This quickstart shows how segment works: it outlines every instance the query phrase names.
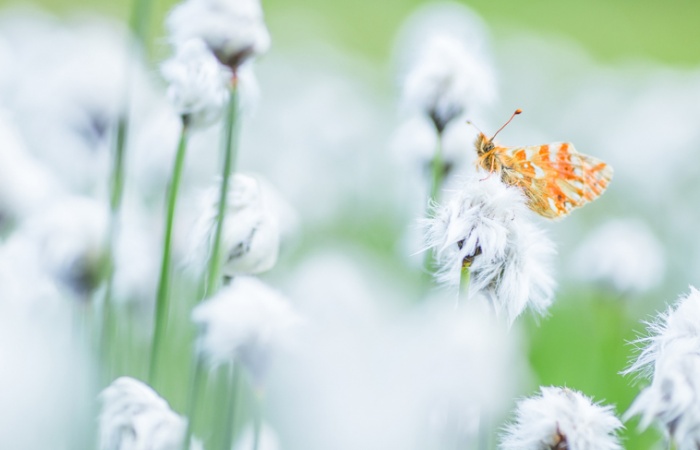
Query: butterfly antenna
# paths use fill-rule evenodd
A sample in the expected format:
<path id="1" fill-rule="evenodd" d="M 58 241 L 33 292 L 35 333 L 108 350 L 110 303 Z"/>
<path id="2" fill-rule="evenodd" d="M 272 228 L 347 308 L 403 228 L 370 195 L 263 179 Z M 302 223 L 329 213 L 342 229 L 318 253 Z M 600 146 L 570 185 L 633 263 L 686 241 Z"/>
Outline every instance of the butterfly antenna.
<path id="1" fill-rule="evenodd" d="M 483 133 L 472 121 L 468 120 L 465 122 L 469 125 L 470 125 L 476 129 L 479 133 L 483 134 Z"/>
<path id="2" fill-rule="evenodd" d="M 512 121 L 515 116 L 521 114 L 522 112 L 522 110 L 520 109 L 516 109 L 516 110 L 504 125 L 496 131 L 496 132 L 492 137 L 490 140 L 492 141 L 496 136 L 501 131 Z"/>

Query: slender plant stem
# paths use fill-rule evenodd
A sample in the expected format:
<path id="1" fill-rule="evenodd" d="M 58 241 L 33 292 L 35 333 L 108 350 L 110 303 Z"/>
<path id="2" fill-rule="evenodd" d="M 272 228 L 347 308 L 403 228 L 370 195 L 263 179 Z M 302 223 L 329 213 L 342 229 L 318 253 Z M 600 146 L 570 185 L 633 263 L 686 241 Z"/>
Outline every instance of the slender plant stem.
<path id="1" fill-rule="evenodd" d="M 105 272 L 106 286 L 102 308 L 102 325 L 100 331 L 99 346 L 104 359 L 109 362 L 111 358 L 109 344 L 112 339 L 115 324 L 112 315 L 115 267 L 115 253 L 119 224 L 119 219 L 123 195 L 125 174 L 125 162 L 126 142 L 128 134 L 128 101 L 126 100 L 118 120 L 114 150 L 114 159 L 112 169 L 110 188 L 110 215 L 108 228 L 107 249 L 107 260 L 105 264 Z M 128 98 L 130 89 L 127 81 L 126 98 Z M 108 368 L 104 372 L 110 372 Z M 108 377 L 108 373 L 103 374 Z"/>
<path id="2" fill-rule="evenodd" d="M 224 436 L 220 450 L 230 450 L 233 443 L 234 431 L 236 416 L 236 407 L 241 379 L 241 373 L 240 364 L 235 360 L 231 368 L 228 383 L 227 395 L 225 399 L 226 409 L 224 413 L 224 420 L 222 429 Z"/>
<path id="3" fill-rule="evenodd" d="M 162 260 L 156 301 L 155 322 L 150 358 L 149 379 L 151 386 L 155 384 L 157 375 L 158 359 L 167 328 L 169 309 L 169 294 L 172 259 L 171 255 L 172 245 L 172 238 L 177 199 L 183 171 L 189 132 L 186 119 L 183 122 L 168 193 Z"/>
<path id="4" fill-rule="evenodd" d="M 443 159 L 443 149 L 442 134 L 440 131 L 437 135 L 437 140 L 435 152 L 431 166 L 432 170 L 430 198 L 431 202 L 437 202 L 439 198 L 439 194 L 442 184 L 445 171 Z"/>
<path id="5" fill-rule="evenodd" d="M 463 265 L 460 273 L 459 294 L 459 302 L 463 303 L 467 301 L 469 293 L 470 277 L 470 269 L 468 265 Z"/>
<path id="6" fill-rule="evenodd" d="M 210 296 L 215 293 L 219 286 L 221 281 L 220 270 L 221 272 L 221 249 L 223 229 L 225 224 L 225 219 L 230 177 L 234 172 L 237 153 L 237 138 L 239 125 L 238 114 L 238 96 L 237 79 L 234 75 L 230 90 L 230 98 L 226 116 L 225 131 L 223 142 L 223 149 L 224 159 L 222 169 L 222 176 L 217 215 L 215 232 L 210 253 L 209 267 L 207 272 L 206 295 Z"/>
<path id="7" fill-rule="evenodd" d="M 188 450 L 190 446 L 190 442 L 192 437 L 195 424 L 197 405 L 197 401 L 201 391 L 201 385 L 205 369 L 203 360 L 196 354 L 192 370 L 190 389 L 189 390 L 186 407 L 186 416 L 188 420 L 185 436 L 182 446 L 182 450 Z"/>
<path id="8" fill-rule="evenodd" d="M 260 438 L 262 422 L 262 412 L 263 394 L 256 391 L 256 395 L 254 397 L 254 402 L 253 433 L 253 443 L 252 450 L 258 450 L 260 442 Z"/>
<path id="9" fill-rule="evenodd" d="M 148 34 L 153 3 L 153 0 L 133 0 L 130 21 L 130 27 L 139 44 L 143 47 L 144 51 L 147 49 Z"/>
<path id="10" fill-rule="evenodd" d="M 490 421 L 482 409 L 480 416 L 479 425 L 478 450 L 491 450 L 491 444 Z"/>
<path id="11" fill-rule="evenodd" d="M 426 212 L 426 216 L 430 215 L 431 209 L 439 200 L 439 193 L 442 186 L 444 171 L 443 154 L 442 132 L 438 132 L 435 151 L 431 165 L 431 176 L 430 193 Z M 427 275 L 431 275 L 433 273 L 435 264 L 435 254 L 433 249 L 429 249 L 426 253 L 424 263 L 424 270 Z"/>

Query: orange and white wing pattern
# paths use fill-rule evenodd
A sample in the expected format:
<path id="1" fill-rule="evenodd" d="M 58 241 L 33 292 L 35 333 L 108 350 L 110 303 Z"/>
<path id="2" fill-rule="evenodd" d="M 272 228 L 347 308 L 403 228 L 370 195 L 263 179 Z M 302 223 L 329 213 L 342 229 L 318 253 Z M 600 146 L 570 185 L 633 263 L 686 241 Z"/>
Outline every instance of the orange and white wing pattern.
<path id="1" fill-rule="evenodd" d="M 556 218 L 565 216 L 573 210 L 599 197 L 606 189 L 613 175 L 613 169 L 603 161 L 577 152 L 571 143 L 554 143 L 537 146 L 519 147 L 498 147 L 494 149 L 503 163 L 502 178 L 504 182 L 522 188 L 529 200 L 529 207 L 540 215 L 549 218 Z"/>

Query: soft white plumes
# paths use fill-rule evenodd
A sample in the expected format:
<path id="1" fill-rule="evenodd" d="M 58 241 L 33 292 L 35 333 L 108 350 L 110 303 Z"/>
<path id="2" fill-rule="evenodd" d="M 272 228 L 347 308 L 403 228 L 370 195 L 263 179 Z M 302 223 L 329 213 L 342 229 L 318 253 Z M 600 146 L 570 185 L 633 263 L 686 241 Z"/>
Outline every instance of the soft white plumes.
<path id="1" fill-rule="evenodd" d="M 461 41 L 451 36 L 436 35 L 429 38 L 419 53 L 415 65 L 408 74 L 404 83 L 404 100 L 408 106 L 431 118 L 439 132 L 443 131 L 446 125 L 472 108 L 477 108 L 491 101 L 495 96 L 495 88 L 494 75 L 485 62 L 471 54 Z"/>
<path id="2" fill-rule="evenodd" d="M 22 224 L 13 237 L 22 238 L 33 244 L 41 256 L 40 262 L 45 270 L 80 295 L 88 295 L 96 287 L 99 280 L 106 251 L 105 247 L 108 222 L 108 210 L 102 202 L 83 197 L 66 197 L 56 201 L 44 210 L 31 216 Z"/>
<path id="3" fill-rule="evenodd" d="M 169 99 L 185 123 L 203 127 L 211 124 L 220 118 L 229 97 L 228 85 L 231 80 L 232 74 L 229 69 L 221 65 L 202 40 L 194 38 L 179 45 L 176 49 L 176 55 L 164 63 L 161 68 L 162 73 L 165 79 L 169 84 L 167 94 Z"/>
<path id="4" fill-rule="evenodd" d="M 18 131 L 4 113 L 0 112 L 0 221 L 4 218 L 14 220 L 21 219 L 46 203 L 57 195 L 61 194 L 62 188 L 51 172 L 35 158 L 28 153 Z"/>
<path id="5" fill-rule="evenodd" d="M 192 314 L 193 321 L 200 327 L 198 342 L 198 352 L 214 366 L 233 361 L 241 362 L 257 380 L 262 379 L 266 373 L 271 353 L 290 344 L 294 330 L 301 324 L 301 318 L 293 309 L 286 298 L 254 277 L 238 276 L 212 298 L 196 307 Z"/>
<path id="6" fill-rule="evenodd" d="M 551 387 L 542 387 L 540 395 L 522 400 L 517 405 L 515 422 L 509 426 L 500 446 L 501 450 L 541 450 L 559 448 L 566 448 L 572 450 L 617 450 L 622 448 L 615 434 L 623 425 L 613 412 L 613 407 L 593 403 L 591 399 L 579 392 L 567 388 Z"/>
<path id="7" fill-rule="evenodd" d="M 648 325 L 650 336 L 639 340 L 638 344 L 646 344 L 638 358 L 624 373 L 638 372 L 642 376 L 653 377 L 651 385 L 643 390 L 625 414 L 626 418 L 639 414 L 643 417 L 640 426 L 646 428 L 655 418 L 661 423 L 677 443 L 679 450 L 692 450 L 697 448 L 700 443 L 700 404 L 696 401 L 700 393 L 700 336 L 700 292 L 691 286 L 690 293 L 679 301 L 675 308 L 671 308 Z"/>
<path id="8" fill-rule="evenodd" d="M 177 45 L 193 38 L 202 39 L 224 65 L 231 67 L 234 71 L 247 59 L 252 56 L 256 56 L 266 52 L 270 45 L 270 37 L 264 22 L 262 7 L 259 0 L 186 0 L 174 8 L 167 19 L 167 26 L 173 42 Z"/>
<path id="9" fill-rule="evenodd" d="M 671 307 L 665 312 L 658 315 L 657 319 L 648 323 L 649 336 L 639 339 L 636 344 L 644 345 L 636 361 L 626 370 L 625 374 L 636 372 L 645 377 L 650 377 L 654 371 L 654 366 L 666 348 L 672 345 L 674 341 L 686 339 L 695 339 L 700 340 L 700 292 L 691 285 L 690 293 L 679 300 L 675 307 Z"/>
<path id="10" fill-rule="evenodd" d="M 232 276 L 261 273 L 273 267 L 277 260 L 280 236 L 278 219 L 267 203 L 264 192 L 256 178 L 236 173 L 230 181 L 227 202 L 227 218 L 224 224 L 222 243 L 224 258 L 222 274 Z M 216 219 L 218 212 L 219 189 L 215 187 L 209 190 L 204 197 L 201 211 L 193 232 L 192 249 L 193 265 L 203 271 L 208 258 L 216 227 Z"/>
<path id="11" fill-rule="evenodd" d="M 679 338 L 666 347 L 655 362 L 653 382 L 641 392 L 624 415 L 625 421 L 636 415 L 641 415 L 640 428 L 646 428 L 656 419 L 674 439 L 679 450 L 696 450 L 700 444 L 700 404 L 697 400 L 700 389 L 700 341 L 696 338 Z"/>
<path id="12" fill-rule="evenodd" d="M 466 181 L 463 187 L 443 206 L 436 207 L 434 216 L 426 222 L 426 241 L 428 247 L 434 249 L 439 267 L 438 278 L 445 282 L 458 285 L 463 262 L 471 261 L 469 295 L 484 294 L 498 314 L 503 314 L 510 323 L 528 306 L 542 314 L 552 302 L 554 282 L 549 272 L 548 263 L 554 251 L 551 242 L 539 228 L 531 222 L 531 213 L 526 206 L 524 195 L 517 188 L 507 186 L 495 177 L 480 173 Z"/>
<path id="13" fill-rule="evenodd" d="M 665 274 L 666 264 L 663 247 L 646 224 L 638 220 L 630 220 L 619 219 L 607 222 L 596 229 L 581 243 L 574 257 L 575 272 L 582 280 L 605 283 L 610 285 L 619 292 L 643 292 L 652 288 L 659 284 Z"/>
<path id="14" fill-rule="evenodd" d="M 281 448 L 278 437 L 272 427 L 266 423 L 260 424 L 260 428 L 257 446 L 254 446 L 254 431 L 254 425 L 248 425 L 242 432 L 240 437 L 234 445 L 233 450 L 249 450 L 255 448 L 258 450 L 278 450 Z"/>
<path id="15" fill-rule="evenodd" d="M 116 380 L 100 394 L 102 405 L 99 421 L 99 450 L 180 450 L 185 436 L 187 424 L 186 420 L 171 410 L 167 402 L 162 398 L 151 388 L 138 380 L 128 377 L 121 377 Z M 193 441 L 190 447 L 193 450 L 201 450 L 202 446 Z"/>

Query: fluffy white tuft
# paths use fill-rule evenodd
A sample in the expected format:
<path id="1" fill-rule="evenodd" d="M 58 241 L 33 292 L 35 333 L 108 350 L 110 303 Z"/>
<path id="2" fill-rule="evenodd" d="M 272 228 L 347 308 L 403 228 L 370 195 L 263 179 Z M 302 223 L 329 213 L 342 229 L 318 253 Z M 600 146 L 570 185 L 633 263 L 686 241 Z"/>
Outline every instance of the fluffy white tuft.
<path id="1" fill-rule="evenodd" d="M 283 295 L 266 285 L 256 278 L 242 276 L 236 278 L 212 298 L 196 307 L 192 314 L 193 321 L 200 327 L 197 347 L 200 354 L 214 366 L 226 363 L 234 360 L 243 364 L 256 379 L 261 379 L 267 370 L 271 353 L 275 350 L 286 346 L 294 329 L 300 324 L 301 320 Z"/>
<path id="2" fill-rule="evenodd" d="M 444 282 L 455 285 L 459 283 L 463 261 L 471 260 L 469 297 L 483 293 L 499 314 L 504 314 L 510 323 L 528 306 L 543 314 L 552 301 L 554 282 L 549 272 L 548 263 L 554 252 L 552 243 L 541 230 L 531 222 L 531 213 L 526 205 L 524 195 L 516 188 L 507 186 L 495 177 L 480 173 L 467 180 L 462 189 L 458 192 L 443 206 L 436 207 L 434 216 L 427 221 L 427 246 L 434 249 L 439 267 L 438 277 Z"/>
<path id="3" fill-rule="evenodd" d="M 583 281 L 605 283 L 619 292 L 644 292 L 658 285 L 665 273 L 666 263 L 663 247 L 646 224 L 638 220 L 611 220 L 599 227 L 588 236 L 579 247 L 574 258 L 575 271 Z"/>
<path id="4" fill-rule="evenodd" d="M 103 450 L 181 450 L 186 431 L 187 423 L 185 419 L 171 410 L 167 402 L 146 384 L 129 377 L 120 377 L 104 390 L 100 395 L 102 406 L 99 422 L 99 440 L 98 449 Z M 201 444 L 193 441 L 190 450 L 202 450 Z"/>
<path id="5" fill-rule="evenodd" d="M 567 388 L 551 387 L 541 387 L 540 394 L 520 401 L 516 407 L 515 422 L 508 426 L 500 446 L 500 450 L 546 450 L 564 448 L 571 450 L 617 450 L 622 448 L 615 433 L 623 426 L 619 419 L 615 416 L 611 407 L 593 403 L 591 399 L 579 392 Z"/>
<path id="6" fill-rule="evenodd" d="M 428 38 L 423 47 L 418 50 L 418 57 L 406 77 L 403 88 L 404 101 L 409 108 L 419 111 L 431 119 L 438 131 L 442 132 L 451 121 L 472 109 L 487 103 L 495 97 L 495 79 L 491 69 L 486 63 L 469 51 L 466 45 L 455 37 L 438 34 Z"/>
<path id="7" fill-rule="evenodd" d="M 175 56 L 163 64 L 161 68 L 162 74 L 169 85 L 167 93 L 170 100 L 176 110 L 188 124 L 201 127 L 213 124 L 220 118 L 229 98 L 228 88 L 232 75 L 229 69 L 221 65 L 202 40 L 197 38 L 186 41 L 177 47 Z"/>
<path id="8" fill-rule="evenodd" d="M 246 175 L 236 174 L 230 181 L 227 202 L 227 214 L 224 225 L 222 242 L 224 258 L 222 273 L 227 276 L 250 275 L 264 272 L 272 268 L 277 260 L 280 238 L 280 234 L 277 216 L 271 210 L 260 184 L 257 179 Z M 218 211 L 219 189 L 215 186 L 205 194 L 199 218 L 193 230 L 192 249 L 192 263 L 196 268 L 203 269 L 208 259 L 216 228 L 216 222 Z"/>
<path id="9" fill-rule="evenodd" d="M 636 373 L 643 377 L 652 377 L 652 383 L 642 391 L 625 414 L 626 419 L 636 415 L 641 415 L 640 428 L 646 428 L 656 419 L 676 443 L 678 450 L 695 450 L 700 444 L 700 405 L 696 400 L 700 394 L 700 292 L 691 286 L 690 293 L 656 319 L 648 324 L 649 336 L 636 341 L 643 346 L 638 358 L 624 373 Z"/>
<path id="10" fill-rule="evenodd" d="M 228 66 L 235 70 L 250 57 L 259 55 L 267 51 L 270 45 L 270 37 L 264 21 L 262 8 L 259 0 L 186 0 L 174 8 L 167 19 L 167 24 L 173 43 L 178 45 L 191 39 L 196 38 L 202 39 L 224 65 Z"/>

